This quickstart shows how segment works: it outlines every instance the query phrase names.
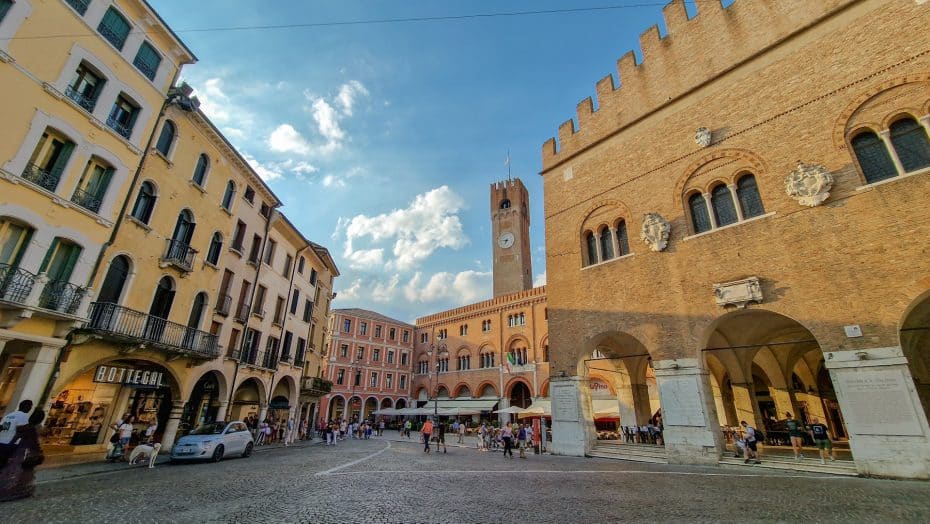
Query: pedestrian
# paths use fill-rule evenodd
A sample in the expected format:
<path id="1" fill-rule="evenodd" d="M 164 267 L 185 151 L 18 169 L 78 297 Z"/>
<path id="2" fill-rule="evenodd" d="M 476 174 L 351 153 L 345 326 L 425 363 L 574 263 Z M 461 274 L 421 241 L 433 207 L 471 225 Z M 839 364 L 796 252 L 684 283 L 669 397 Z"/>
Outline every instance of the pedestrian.
<path id="1" fill-rule="evenodd" d="M 811 434 L 818 449 L 820 454 L 821 464 L 826 464 L 825 458 L 826 459 L 828 455 L 831 461 L 835 461 L 835 454 L 829 434 L 827 426 L 819 422 L 818 417 L 812 417 L 813 422 L 810 426 Z"/>
<path id="2" fill-rule="evenodd" d="M 288 418 L 286 425 L 286 430 L 284 438 L 284 442 L 286 447 L 290 444 L 291 440 L 293 439 L 294 433 L 295 422 L 293 418 Z"/>
<path id="3" fill-rule="evenodd" d="M 379 423 L 377 436 L 378 435 L 379 437 L 383 436 L 383 432 L 385 428 L 385 422 L 383 418 L 382 418 Z"/>
<path id="4" fill-rule="evenodd" d="M 407 419 L 404 424 L 405 434 L 408 441 L 411 437 L 411 435 L 412 423 L 410 419 Z"/>
<path id="5" fill-rule="evenodd" d="M 754 464 L 762 464 L 758 459 L 758 454 L 756 436 L 756 430 L 745 421 L 741 421 L 741 425 L 744 429 L 744 438 L 746 445 L 746 458 L 744 463 L 749 464 L 751 459 Z"/>
<path id="6" fill-rule="evenodd" d="M 456 441 L 460 444 L 464 444 L 464 438 L 466 434 L 466 424 L 464 423 L 460 423 L 458 429 L 458 441 Z"/>
<path id="7" fill-rule="evenodd" d="M 265 444 L 265 431 L 267 423 L 263 421 L 258 424 L 258 429 L 256 437 L 256 441 L 255 446 L 261 446 Z"/>
<path id="8" fill-rule="evenodd" d="M 525 450 L 527 445 L 527 427 L 523 424 L 519 424 L 517 438 L 519 450 L 519 456 L 524 459 L 526 458 L 525 454 Z"/>
<path id="9" fill-rule="evenodd" d="M 509 455 L 512 460 L 513 456 L 512 449 L 514 433 L 510 422 L 507 422 L 505 426 L 501 431 L 501 438 L 503 441 L 504 449 L 503 456 L 506 457 Z"/>
<path id="10" fill-rule="evenodd" d="M 802 427 L 801 423 L 797 420 L 793 418 L 793 416 L 790 412 L 786 412 L 786 426 L 789 432 L 789 438 L 793 449 L 795 461 L 799 461 L 800 459 L 804 458 L 802 452 L 803 439 L 801 431 Z"/>
<path id="11" fill-rule="evenodd" d="M 126 449 L 130 442 L 134 428 L 134 417 L 128 413 L 110 427 L 116 432 L 116 440 L 108 458 L 114 460 L 125 458 Z"/>
<path id="12" fill-rule="evenodd" d="M 266 419 L 265 429 L 265 433 L 266 443 L 273 443 L 275 434 L 275 424 L 271 419 Z"/>
<path id="13" fill-rule="evenodd" d="M 13 500 L 32 496 L 35 488 L 34 477 L 34 468 L 44 462 L 44 456 L 38 438 L 38 427 L 45 418 L 45 412 L 41 409 L 36 409 L 26 420 L 24 424 L 15 426 L 15 433 L 9 444 L 13 445 L 10 455 L 0 469 L 0 502 Z M 26 409 L 29 410 L 33 407 L 31 401 Z M 21 402 L 20 411 L 24 407 Z"/>
<path id="14" fill-rule="evenodd" d="M 440 444 L 443 449 L 443 453 L 447 453 L 446 445 L 445 440 L 445 434 L 446 426 L 443 422 L 438 423 L 437 450 L 437 454 L 439 451 Z"/>
<path id="15" fill-rule="evenodd" d="M 299 440 L 306 440 L 308 437 L 307 433 L 308 427 L 308 423 L 306 419 L 302 419 L 300 423 L 299 432 Z"/>
<path id="16" fill-rule="evenodd" d="M 18 410 L 5 415 L 0 421 L 0 456 L 8 456 L 12 452 L 12 448 L 11 444 L 17 431 L 17 427 L 28 423 L 29 413 L 33 407 L 33 401 L 29 400 L 24 400 L 19 403 Z"/>
<path id="17" fill-rule="evenodd" d="M 157 419 L 153 418 L 146 429 L 144 435 L 144 443 L 150 445 L 154 443 L 154 435 L 157 430 L 158 424 Z"/>
<path id="18" fill-rule="evenodd" d="M 433 428 L 432 420 L 428 419 L 423 425 L 421 429 L 421 432 L 425 446 L 424 450 L 425 454 L 430 452 L 431 442 L 431 436 Z"/>

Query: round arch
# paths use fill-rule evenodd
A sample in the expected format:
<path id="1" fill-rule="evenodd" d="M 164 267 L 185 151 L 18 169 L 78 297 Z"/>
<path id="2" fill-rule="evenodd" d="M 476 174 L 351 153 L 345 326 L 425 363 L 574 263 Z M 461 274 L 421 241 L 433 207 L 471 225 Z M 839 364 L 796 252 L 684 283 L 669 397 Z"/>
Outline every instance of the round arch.
<path id="1" fill-rule="evenodd" d="M 453 398 L 467 397 L 471 397 L 472 395 L 470 388 L 468 384 L 464 382 L 459 382 L 453 389 Z"/>
<path id="2" fill-rule="evenodd" d="M 533 390 L 531 385 L 528 380 L 522 377 L 514 377 L 508 381 L 504 388 L 505 396 L 509 397 L 513 394 L 513 389 L 519 384 L 523 384 L 530 393 L 531 397 L 533 393 Z"/>
<path id="3" fill-rule="evenodd" d="M 403 409 L 407 407 L 407 403 L 406 399 L 401 398 L 396 400 L 394 405 L 395 409 Z"/>
<path id="4" fill-rule="evenodd" d="M 298 394 L 296 380 L 290 375 L 283 375 L 275 382 L 273 388 L 270 390 L 273 392 L 273 396 L 281 395 L 287 398 L 290 406 L 296 406 Z"/>
<path id="5" fill-rule="evenodd" d="M 477 398 L 499 398 L 499 393 L 496 386 L 490 381 L 482 381 L 478 386 L 475 391 L 478 396 Z"/>
<path id="6" fill-rule="evenodd" d="M 327 408 L 327 420 L 341 420 L 344 418 L 346 411 L 346 400 L 344 396 L 338 394 L 331 397 L 329 400 Z"/>
<path id="7" fill-rule="evenodd" d="M 393 401 L 390 397 L 386 397 L 381 400 L 380 405 L 380 409 L 388 409 L 393 408 Z"/>

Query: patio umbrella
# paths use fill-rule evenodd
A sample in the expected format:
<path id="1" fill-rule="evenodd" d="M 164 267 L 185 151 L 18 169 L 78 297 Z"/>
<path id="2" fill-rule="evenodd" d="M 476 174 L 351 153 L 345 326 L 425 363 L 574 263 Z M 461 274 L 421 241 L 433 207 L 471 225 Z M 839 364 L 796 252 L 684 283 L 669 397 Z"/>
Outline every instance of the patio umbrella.
<path id="1" fill-rule="evenodd" d="M 510 407 L 494 411 L 492 412 L 494 413 L 498 413 L 517 414 L 522 412 L 523 410 L 524 409 L 517 406 L 510 406 Z"/>

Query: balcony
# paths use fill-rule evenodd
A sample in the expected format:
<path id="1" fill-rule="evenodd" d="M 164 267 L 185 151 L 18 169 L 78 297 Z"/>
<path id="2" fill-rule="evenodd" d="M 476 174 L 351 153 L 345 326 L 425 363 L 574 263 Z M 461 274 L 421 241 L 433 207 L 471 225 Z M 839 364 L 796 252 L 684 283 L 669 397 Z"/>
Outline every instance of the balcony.
<path id="1" fill-rule="evenodd" d="M 172 265 L 184 271 L 188 272 L 192 271 L 193 265 L 193 261 L 194 255 L 198 252 L 185 243 L 172 239 L 167 239 L 167 246 L 165 254 L 161 259 L 163 264 Z"/>
<path id="2" fill-rule="evenodd" d="M 86 13 L 90 0 L 65 0 L 69 5 L 82 16 Z"/>
<path id="3" fill-rule="evenodd" d="M 234 318 L 238 323 L 246 324 L 249 318 L 251 305 L 243 302 L 238 305 Z"/>
<path id="4" fill-rule="evenodd" d="M 34 164 L 27 164 L 21 177 L 49 191 L 54 192 L 57 187 L 60 177 L 60 173 L 53 174 Z"/>
<path id="5" fill-rule="evenodd" d="M 153 67 L 152 65 L 145 61 L 141 54 L 137 54 L 132 64 L 150 80 L 154 80 L 157 71 L 157 67 Z"/>
<path id="6" fill-rule="evenodd" d="M 301 393 L 310 396 L 322 396 L 331 392 L 333 384 L 331 381 L 323 379 L 319 377 L 303 377 L 301 388 Z"/>
<path id="7" fill-rule="evenodd" d="M 47 309 L 71 315 L 76 314 L 87 290 L 65 281 L 51 280 L 46 283 L 40 296 L 38 306 Z"/>
<path id="8" fill-rule="evenodd" d="M 81 107 L 89 112 L 93 112 L 97 100 L 96 97 L 92 97 L 88 96 L 69 85 L 65 90 L 65 95 Z"/>
<path id="9" fill-rule="evenodd" d="M 233 352 L 232 357 L 241 363 L 251 366 L 267 369 L 272 371 L 276 370 L 278 362 L 278 356 L 276 351 L 268 352 L 259 350 L 256 348 L 246 348 L 242 350 L 237 349 Z"/>
<path id="10" fill-rule="evenodd" d="M 172 352 L 182 353 L 194 357 L 213 359 L 219 355 L 218 339 L 215 335 L 111 303 L 98 303 L 94 302 L 89 321 L 84 328 L 119 341 L 141 344 L 148 344 Z"/>
<path id="11" fill-rule="evenodd" d="M 80 189 L 76 189 L 71 199 L 72 202 L 92 212 L 96 213 L 99 211 L 101 204 L 101 200 L 97 196 Z"/>
<path id="12" fill-rule="evenodd" d="M 0 264 L 0 300 L 14 303 L 24 305 L 32 290 L 35 284 L 36 276 L 30 272 L 7 264 Z"/>
<path id="13" fill-rule="evenodd" d="M 131 135 L 131 126 L 128 124 L 122 122 L 118 119 L 112 115 L 107 118 L 106 124 L 118 134 L 124 138 L 129 139 Z"/>
<path id="14" fill-rule="evenodd" d="M 232 297 L 225 294 L 220 294 L 217 299 L 217 303 L 214 310 L 216 314 L 220 315 L 225 317 L 229 315 L 231 309 L 231 305 Z"/>

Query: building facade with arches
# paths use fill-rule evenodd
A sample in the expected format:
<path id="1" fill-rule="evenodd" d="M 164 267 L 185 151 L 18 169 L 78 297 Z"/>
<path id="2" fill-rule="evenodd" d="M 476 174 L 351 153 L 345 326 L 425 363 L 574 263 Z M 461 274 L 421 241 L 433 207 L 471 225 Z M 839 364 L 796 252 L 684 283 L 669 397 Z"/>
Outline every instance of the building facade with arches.
<path id="1" fill-rule="evenodd" d="M 581 456 L 596 446 L 590 385 L 593 367 L 612 384 L 623 421 L 662 421 L 667 460 L 678 463 L 716 464 L 727 447 L 726 429 L 744 420 L 759 428 L 776 428 L 789 412 L 806 422 L 825 422 L 834 441 L 848 447 L 859 474 L 930 478 L 930 429 L 927 422 L 930 271 L 921 241 L 930 231 L 925 200 L 930 191 L 930 64 L 925 26 L 930 12 L 921 2 L 837 1 L 816 3 L 736 2 L 725 9 L 711 1 L 690 18 L 681 0 L 665 6 L 665 34 L 653 27 L 641 35 L 642 63 L 630 52 L 618 61 L 619 87 L 613 74 L 596 83 L 596 99 L 579 102 L 576 116 L 542 147 L 552 357 L 553 450 Z M 659 406 L 645 401 L 648 376 L 654 376 Z M 888 34 L 916 34 L 914 46 L 903 46 Z"/>

